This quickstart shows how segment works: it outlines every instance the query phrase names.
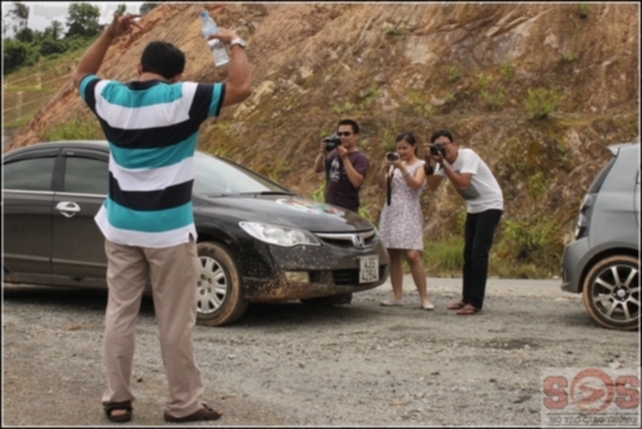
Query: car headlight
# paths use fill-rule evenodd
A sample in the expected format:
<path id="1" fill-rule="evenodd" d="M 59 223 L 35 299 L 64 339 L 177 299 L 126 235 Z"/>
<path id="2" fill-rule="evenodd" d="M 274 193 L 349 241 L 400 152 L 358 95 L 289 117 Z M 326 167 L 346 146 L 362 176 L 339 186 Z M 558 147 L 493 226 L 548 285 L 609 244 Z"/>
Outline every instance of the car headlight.
<path id="1" fill-rule="evenodd" d="M 305 245 L 320 246 L 321 244 L 311 233 L 305 230 L 263 223 L 253 222 L 239 222 L 240 227 L 249 234 L 259 240 L 267 243 L 285 247 L 293 247 L 299 245 Z"/>

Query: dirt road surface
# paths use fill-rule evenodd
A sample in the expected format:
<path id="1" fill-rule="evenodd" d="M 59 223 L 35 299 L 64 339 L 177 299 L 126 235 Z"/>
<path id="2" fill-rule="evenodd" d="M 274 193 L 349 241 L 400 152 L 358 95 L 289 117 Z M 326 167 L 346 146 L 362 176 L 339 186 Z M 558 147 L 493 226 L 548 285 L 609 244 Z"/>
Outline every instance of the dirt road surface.
<path id="1" fill-rule="evenodd" d="M 542 421 L 542 374 L 545 368 L 629 368 L 639 374 L 639 333 L 610 331 L 596 326 L 585 311 L 580 296 L 560 291 L 560 280 L 489 280 L 483 315 L 461 317 L 444 308 L 460 297 L 461 279 L 428 279 L 429 295 L 436 307 L 435 311 L 421 311 L 412 279 L 406 275 L 402 307 L 380 307 L 379 302 L 392 294 L 388 283 L 370 291 L 355 294 L 351 305 L 315 308 L 295 302 L 275 305 L 253 305 L 238 323 L 224 328 L 195 327 L 195 348 L 205 384 L 204 400 L 225 412 L 221 420 L 203 425 L 236 426 L 480 426 L 540 426 Z M 95 426 L 108 424 L 99 401 L 105 385 L 102 355 L 103 323 L 106 292 L 5 285 L 3 296 L 3 426 Z M 147 426 L 165 425 L 161 415 L 167 390 L 151 299 L 144 299 L 137 331 L 137 345 L 133 372 L 134 420 L 126 425 Z"/>

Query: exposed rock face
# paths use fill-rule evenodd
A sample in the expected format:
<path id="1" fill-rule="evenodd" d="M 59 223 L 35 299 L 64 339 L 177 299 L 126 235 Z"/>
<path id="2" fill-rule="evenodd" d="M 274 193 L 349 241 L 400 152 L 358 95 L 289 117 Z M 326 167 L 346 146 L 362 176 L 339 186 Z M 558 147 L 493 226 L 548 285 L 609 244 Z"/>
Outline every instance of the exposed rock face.
<path id="1" fill-rule="evenodd" d="M 557 216 L 562 223 L 572 222 L 582 193 L 606 159 L 602 148 L 611 143 L 639 140 L 639 4 L 315 4 L 303 4 L 250 4 L 206 5 L 162 4 L 140 20 L 144 29 L 111 47 L 99 75 L 113 79 L 134 80 L 139 56 L 148 42 L 160 38 L 179 46 L 187 54 L 185 80 L 211 81 L 225 79 L 227 68 L 215 69 L 200 35 L 199 11 L 205 6 L 221 25 L 234 29 L 248 41 L 248 54 L 253 65 L 254 93 L 247 101 L 205 124 L 202 129 L 200 148 L 221 154 L 275 178 L 307 196 L 323 182 L 323 175 L 315 175 L 311 169 L 320 138 L 332 132 L 339 118 L 355 118 L 362 127 L 361 146 L 369 155 L 376 170 L 397 133 L 409 129 L 425 144 L 433 130 L 449 128 L 461 145 L 477 150 L 499 177 L 507 202 L 505 219 L 527 220 L 540 215 L 549 218 Z M 69 81 L 14 138 L 12 148 L 40 141 L 45 129 L 78 117 L 92 118 Z M 457 231 L 462 203 L 448 186 L 442 186 L 436 196 L 426 195 L 426 226 L 428 235 L 447 230 Z M 550 119 L 532 120 L 523 103 L 540 87 L 559 97 L 559 103 Z M 383 199 L 372 173 L 361 190 L 367 213 L 376 221 Z"/>

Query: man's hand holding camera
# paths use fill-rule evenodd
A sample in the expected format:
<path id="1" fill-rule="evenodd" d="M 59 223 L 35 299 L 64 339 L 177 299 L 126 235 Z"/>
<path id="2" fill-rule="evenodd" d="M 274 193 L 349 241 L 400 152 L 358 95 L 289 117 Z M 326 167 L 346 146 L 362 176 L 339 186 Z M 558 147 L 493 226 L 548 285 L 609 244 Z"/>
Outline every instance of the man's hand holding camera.
<path id="1" fill-rule="evenodd" d="M 438 143 L 434 144 L 424 145 L 424 159 L 426 163 L 424 166 L 424 170 L 427 175 L 433 175 L 435 170 L 432 164 L 432 160 L 443 167 L 446 160 L 446 148 L 441 144 Z"/>
<path id="2" fill-rule="evenodd" d="M 438 163 L 446 177 L 450 180 L 457 190 L 463 192 L 467 187 L 471 179 L 471 173 L 459 174 L 453 170 L 450 163 L 456 161 L 458 151 L 453 142 L 448 142 L 444 141 L 443 143 L 437 142 L 424 146 L 425 159 L 427 163 L 432 160 Z M 428 184 L 429 190 L 434 191 L 441 181 L 441 176 L 437 174 L 431 174 L 428 179 Z"/>

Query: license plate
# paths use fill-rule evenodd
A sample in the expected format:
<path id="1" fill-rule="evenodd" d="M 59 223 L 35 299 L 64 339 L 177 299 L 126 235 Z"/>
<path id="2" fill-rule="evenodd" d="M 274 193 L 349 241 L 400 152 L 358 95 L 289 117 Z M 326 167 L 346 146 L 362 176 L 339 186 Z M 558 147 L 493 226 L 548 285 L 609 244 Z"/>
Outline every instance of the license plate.
<path id="1" fill-rule="evenodd" d="M 375 282 L 379 280 L 379 259 L 378 255 L 361 256 L 360 259 L 359 283 L 368 283 Z"/>

